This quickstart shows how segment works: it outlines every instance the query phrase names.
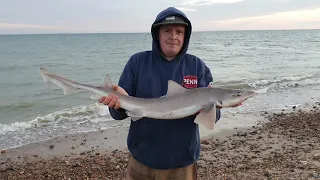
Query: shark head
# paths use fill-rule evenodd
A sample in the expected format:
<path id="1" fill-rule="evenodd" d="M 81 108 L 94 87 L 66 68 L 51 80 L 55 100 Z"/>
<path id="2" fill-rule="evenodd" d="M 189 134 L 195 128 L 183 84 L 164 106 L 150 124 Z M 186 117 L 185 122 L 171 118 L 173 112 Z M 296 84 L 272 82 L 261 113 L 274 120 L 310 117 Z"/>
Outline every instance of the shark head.
<path id="1" fill-rule="evenodd" d="M 239 104 L 245 101 L 249 98 L 257 94 L 257 92 L 253 90 L 244 90 L 227 88 L 219 87 L 212 87 L 207 89 L 207 91 L 209 91 L 211 95 L 210 101 L 213 102 L 214 102 L 218 105 L 216 106 L 227 107 L 231 107 Z"/>
<path id="2" fill-rule="evenodd" d="M 257 92 L 250 90 L 246 90 L 228 89 L 223 90 L 225 91 L 223 98 L 221 98 L 221 103 L 220 101 L 222 107 L 229 107 L 234 106 L 241 103 L 245 101 L 249 98 L 257 94 L 255 93 Z"/>

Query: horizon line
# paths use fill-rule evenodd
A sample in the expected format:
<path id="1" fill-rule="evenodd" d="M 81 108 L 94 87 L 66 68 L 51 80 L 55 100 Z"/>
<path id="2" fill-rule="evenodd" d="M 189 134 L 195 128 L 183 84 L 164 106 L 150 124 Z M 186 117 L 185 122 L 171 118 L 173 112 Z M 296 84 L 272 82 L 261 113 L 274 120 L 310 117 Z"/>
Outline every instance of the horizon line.
<path id="1" fill-rule="evenodd" d="M 146 32 L 62 32 L 44 33 L 0 33 L 0 36 L 11 35 L 62 35 L 81 34 L 141 34 L 152 33 L 150 32 L 144 31 Z M 320 30 L 320 28 L 293 28 L 291 29 L 247 29 L 249 30 L 244 29 L 226 30 L 200 30 L 192 31 L 192 33 L 203 32 L 225 32 L 244 31 L 288 31 L 307 30 Z"/>

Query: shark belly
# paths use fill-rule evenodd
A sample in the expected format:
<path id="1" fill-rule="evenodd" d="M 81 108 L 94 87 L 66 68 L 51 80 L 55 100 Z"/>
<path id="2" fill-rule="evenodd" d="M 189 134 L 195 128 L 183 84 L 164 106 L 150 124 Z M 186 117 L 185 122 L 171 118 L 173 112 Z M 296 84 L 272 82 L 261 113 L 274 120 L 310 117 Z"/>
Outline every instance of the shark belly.
<path id="1" fill-rule="evenodd" d="M 194 114 L 200 110 L 202 106 L 194 104 L 185 105 L 188 104 L 186 103 L 183 105 L 176 105 L 175 107 L 171 105 L 171 107 L 169 104 L 165 106 L 159 106 L 149 107 L 145 108 L 144 112 L 145 116 L 157 119 L 178 119 L 186 117 Z"/>

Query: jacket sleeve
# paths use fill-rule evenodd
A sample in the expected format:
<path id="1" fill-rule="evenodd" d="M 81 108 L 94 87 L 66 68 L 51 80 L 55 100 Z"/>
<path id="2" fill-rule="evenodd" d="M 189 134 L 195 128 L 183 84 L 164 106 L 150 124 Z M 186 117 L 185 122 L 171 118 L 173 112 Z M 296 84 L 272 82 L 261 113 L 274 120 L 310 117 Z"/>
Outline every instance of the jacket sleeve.
<path id="1" fill-rule="evenodd" d="M 129 96 L 133 96 L 134 92 L 134 76 L 135 72 L 134 65 L 134 61 L 135 57 L 133 56 L 132 56 L 127 63 L 124 68 L 119 80 L 118 85 L 119 86 L 123 88 L 128 94 Z M 121 109 L 116 110 L 113 108 L 109 108 L 109 111 L 112 118 L 116 120 L 122 120 L 128 117 L 124 109 L 120 108 Z"/>
<path id="2" fill-rule="evenodd" d="M 210 82 L 213 82 L 213 80 L 211 72 L 209 68 L 203 63 L 202 66 L 202 72 L 198 78 L 198 87 L 206 87 L 208 86 Z M 219 119 L 220 121 L 221 114 L 221 110 L 217 108 L 216 111 L 216 123 Z"/>

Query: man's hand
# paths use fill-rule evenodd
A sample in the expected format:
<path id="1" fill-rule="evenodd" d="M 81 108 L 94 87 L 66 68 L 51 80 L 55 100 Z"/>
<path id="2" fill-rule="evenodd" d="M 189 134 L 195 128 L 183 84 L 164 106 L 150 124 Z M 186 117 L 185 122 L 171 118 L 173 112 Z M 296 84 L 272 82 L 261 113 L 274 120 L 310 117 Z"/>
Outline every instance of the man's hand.
<path id="1" fill-rule="evenodd" d="M 111 108 L 113 108 L 117 110 L 120 108 L 120 102 L 118 101 L 119 97 L 113 94 L 109 94 L 108 96 L 104 96 L 99 99 L 99 103 L 104 103 L 102 104 L 107 105 Z M 120 93 L 120 94 L 127 95 L 129 94 L 124 90 L 124 89 L 119 86 L 115 85 L 112 86 L 113 90 L 114 90 Z"/>

